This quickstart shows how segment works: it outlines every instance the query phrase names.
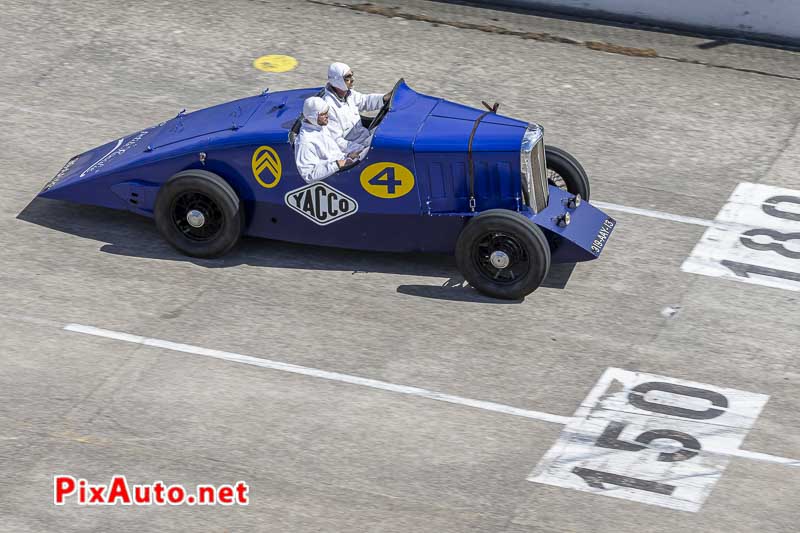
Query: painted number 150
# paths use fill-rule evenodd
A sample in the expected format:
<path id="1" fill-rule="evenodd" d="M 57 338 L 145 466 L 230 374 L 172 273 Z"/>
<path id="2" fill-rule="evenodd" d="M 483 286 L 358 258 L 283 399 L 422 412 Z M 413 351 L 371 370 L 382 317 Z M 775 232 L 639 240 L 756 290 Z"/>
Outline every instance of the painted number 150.
<path id="1" fill-rule="evenodd" d="M 715 418 L 723 414 L 728 406 L 728 399 L 720 393 L 704 389 L 670 383 L 654 381 L 640 384 L 632 388 L 627 397 L 629 404 L 643 410 L 693 420 L 707 420 Z M 654 440 L 667 439 L 679 443 L 681 447 L 678 451 L 658 453 L 657 461 L 668 462 L 686 461 L 698 455 L 701 450 L 701 443 L 693 436 L 684 432 L 668 429 L 657 429 L 644 432 L 634 438 L 632 442 L 619 439 L 627 424 L 611 421 L 595 442 L 595 446 L 604 448 L 635 452 L 646 449 Z M 676 487 L 672 485 L 581 467 L 573 467 L 572 472 L 580 477 L 590 486 L 594 488 L 605 489 L 604 484 L 620 486 L 671 496 Z M 652 391 L 658 391 L 680 396 L 701 399 L 710 402 L 712 406 L 703 411 L 652 402 L 645 399 L 645 395 Z"/>

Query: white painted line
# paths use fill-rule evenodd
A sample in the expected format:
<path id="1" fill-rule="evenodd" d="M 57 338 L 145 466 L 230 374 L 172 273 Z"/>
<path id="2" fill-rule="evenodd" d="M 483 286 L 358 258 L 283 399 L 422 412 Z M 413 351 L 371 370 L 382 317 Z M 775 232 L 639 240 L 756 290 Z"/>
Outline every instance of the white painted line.
<path id="1" fill-rule="evenodd" d="M 565 425 L 577 418 L 583 418 L 590 412 L 593 404 L 599 401 L 606 389 L 602 382 L 613 368 L 608 370 L 580 406 L 573 417 L 564 416 L 529 410 L 492 402 L 471 399 L 409 386 L 402 385 L 270 360 L 229 352 L 205 348 L 77 324 L 68 324 L 64 330 L 138 344 L 198 355 L 270 369 L 393 392 L 526 418 Z M 736 449 L 722 449 L 708 450 L 714 453 L 779 464 L 800 467 L 800 461 L 782 457 Z"/>
<path id="2" fill-rule="evenodd" d="M 716 225 L 714 221 L 698 218 L 679 215 L 658 211 L 640 208 L 626 206 L 610 203 L 598 201 L 591 201 L 592 205 L 601 209 L 622 212 L 644 216 L 652 218 L 708 227 L 712 227 Z"/>
<path id="3" fill-rule="evenodd" d="M 626 206 L 599 201 L 591 201 L 592 205 L 601 209 L 627 213 L 658 219 L 705 227 L 716 228 L 726 230 L 736 230 L 745 231 L 754 227 L 751 225 L 698 218 L 681 215 L 678 215 L 660 211 Z"/>
<path id="4" fill-rule="evenodd" d="M 758 452 L 753 452 L 745 450 L 721 451 L 719 450 L 709 449 L 710 452 L 715 453 L 721 453 L 740 458 L 772 463 L 778 464 L 786 466 L 800 467 L 800 460 L 791 459 Z"/>
<path id="5" fill-rule="evenodd" d="M 365 378 L 270 360 L 229 352 L 210 349 L 140 336 L 76 324 L 70 324 L 62 328 L 68 331 L 76 332 L 138 344 L 198 355 L 270 369 L 383 390 L 496 412 L 553 423 L 566 424 L 572 418 L 552 414 L 518 408 L 492 402 L 470 399 L 414 387 Z"/>

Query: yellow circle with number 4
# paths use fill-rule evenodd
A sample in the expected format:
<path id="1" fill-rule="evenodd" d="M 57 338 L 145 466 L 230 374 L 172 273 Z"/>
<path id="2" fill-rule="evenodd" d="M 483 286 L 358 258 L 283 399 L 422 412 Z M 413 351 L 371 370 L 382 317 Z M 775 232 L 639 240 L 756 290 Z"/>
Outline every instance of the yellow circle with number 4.
<path id="1" fill-rule="evenodd" d="M 365 191 L 374 196 L 381 198 L 392 199 L 402 197 L 413 189 L 415 181 L 413 173 L 408 169 L 400 164 L 387 162 L 381 162 L 369 165 L 362 172 L 360 176 L 360 182 Z"/>
<path id="2" fill-rule="evenodd" d="M 286 55 L 266 55 L 258 58 L 253 61 L 253 66 L 260 71 L 277 73 L 290 71 L 297 67 L 298 62 L 294 57 Z"/>

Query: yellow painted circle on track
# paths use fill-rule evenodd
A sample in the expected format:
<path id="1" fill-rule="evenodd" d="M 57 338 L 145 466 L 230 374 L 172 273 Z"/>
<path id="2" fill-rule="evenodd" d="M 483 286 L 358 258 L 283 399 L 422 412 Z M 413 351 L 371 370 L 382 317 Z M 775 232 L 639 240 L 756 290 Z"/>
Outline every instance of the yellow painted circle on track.
<path id="1" fill-rule="evenodd" d="M 251 161 L 251 166 L 254 177 L 261 186 L 267 188 L 273 188 L 278 185 L 282 174 L 282 166 L 280 158 L 275 150 L 268 146 L 262 146 L 254 151 Z M 271 174 L 274 180 L 267 182 L 261 179 L 266 174 Z"/>
<path id="2" fill-rule="evenodd" d="M 379 162 L 367 166 L 362 172 L 360 176 L 360 182 L 365 191 L 372 195 L 380 198 L 391 199 L 402 197 L 413 189 L 415 182 L 413 173 L 408 169 L 400 164 L 387 162 Z"/>
<path id="3" fill-rule="evenodd" d="M 277 73 L 286 72 L 294 69 L 298 66 L 298 61 L 294 57 L 286 55 L 267 55 L 256 58 L 253 62 L 255 68 L 265 72 Z"/>

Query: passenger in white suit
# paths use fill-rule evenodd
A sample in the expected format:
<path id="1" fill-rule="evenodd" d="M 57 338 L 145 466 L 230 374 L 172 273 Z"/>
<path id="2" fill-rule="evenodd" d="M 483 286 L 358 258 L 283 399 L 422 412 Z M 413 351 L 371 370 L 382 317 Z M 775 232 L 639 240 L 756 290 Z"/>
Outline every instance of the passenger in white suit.
<path id="1" fill-rule="evenodd" d="M 347 64 L 337 62 L 330 65 L 328 71 L 328 82 L 323 98 L 330 106 L 330 117 L 329 128 L 332 135 L 341 149 L 345 150 L 357 143 L 361 149 L 368 147 L 371 141 L 370 131 L 361 124 L 360 112 L 379 110 L 389 98 L 391 94 L 362 94 L 352 89 L 354 83 L 353 72 Z"/>
<path id="2" fill-rule="evenodd" d="M 329 106 L 322 98 L 312 97 L 305 100 L 303 107 L 303 122 L 294 146 L 296 164 L 301 177 L 308 183 L 326 178 L 357 159 L 360 145 L 345 144 L 344 149 L 340 148 L 328 129 L 328 120 Z"/>

